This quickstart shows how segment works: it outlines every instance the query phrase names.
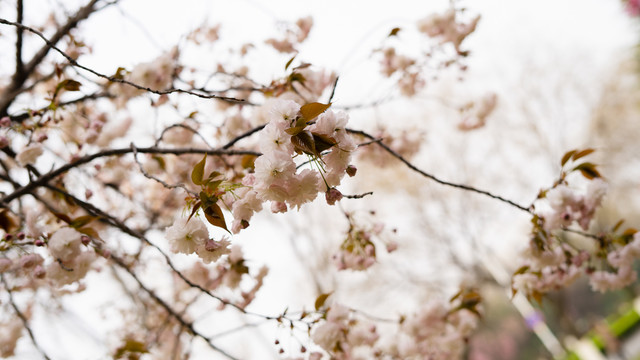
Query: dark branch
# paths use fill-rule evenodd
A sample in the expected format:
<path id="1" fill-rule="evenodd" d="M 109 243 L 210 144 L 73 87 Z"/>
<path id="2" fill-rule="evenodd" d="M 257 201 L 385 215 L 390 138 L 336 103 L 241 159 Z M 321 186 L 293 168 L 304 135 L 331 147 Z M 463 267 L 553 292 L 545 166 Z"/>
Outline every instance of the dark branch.
<path id="1" fill-rule="evenodd" d="M 20 90 L 29 76 L 33 73 L 47 55 L 51 48 L 57 49 L 55 45 L 83 20 L 87 18 L 95 11 L 94 6 L 99 0 L 91 0 L 88 4 L 81 8 L 76 14 L 69 18 L 65 24 L 59 28 L 50 39 L 46 39 L 39 31 L 23 25 L 19 22 L 11 22 L 0 18 L 0 23 L 16 26 L 20 30 L 25 30 L 34 33 L 45 40 L 46 45 L 41 48 L 26 65 L 24 65 L 22 71 L 16 72 L 11 82 L 0 98 L 0 116 L 6 116 L 9 107 L 14 100 L 21 92 Z M 65 56 L 69 59 L 71 57 Z"/>
<path id="2" fill-rule="evenodd" d="M 267 124 L 265 124 L 252 129 L 240 135 L 233 139 L 221 148 L 224 149 L 228 149 L 234 145 L 234 144 L 240 140 L 249 136 L 263 129 L 266 125 Z"/>
<path id="3" fill-rule="evenodd" d="M 36 188 L 45 185 L 50 181 L 68 171 L 79 166 L 90 162 L 98 158 L 128 154 L 133 152 L 134 150 L 130 148 L 109 149 L 85 156 L 75 160 L 45 174 L 35 179 L 28 184 L 18 189 L 0 200 L 0 206 L 6 206 L 13 200 L 31 192 Z M 137 153 L 166 154 L 180 155 L 185 154 L 205 154 L 217 156 L 228 155 L 226 156 L 245 155 L 251 155 L 260 156 L 261 154 L 255 151 L 241 150 L 200 149 L 196 148 L 175 148 L 177 149 L 149 147 L 147 148 L 136 148 Z"/>
<path id="4" fill-rule="evenodd" d="M 466 185 L 454 183 L 442 180 L 418 168 L 399 154 L 380 141 L 376 141 L 375 143 L 391 155 L 399 160 L 412 170 L 442 185 L 448 186 L 484 195 L 508 204 L 525 212 L 532 213 L 531 210 L 512 201 L 486 191 L 482 190 Z M 377 140 L 375 137 L 363 131 L 359 130 L 347 129 L 348 132 L 354 134 L 362 136 L 371 140 Z"/>
<path id="5" fill-rule="evenodd" d="M 114 83 L 122 83 L 140 90 L 160 95 L 175 93 L 183 93 L 206 99 L 215 99 L 238 104 L 248 104 L 247 100 L 209 94 L 205 94 L 183 89 L 173 89 L 163 90 L 153 89 L 128 81 L 124 79 L 106 75 L 80 64 L 59 48 L 55 46 L 55 42 L 46 38 L 40 31 L 27 26 L 0 18 L 0 24 L 10 25 L 18 27 L 35 34 L 45 42 L 48 50 L 49 48 L 53 49 L 61 55 L 74 67 L 81 69 L 94 75 Z M 5 114 L 11 101 L 20 93 L 18 92 L 8 97 L 10 101 L 6 104 L 0 102 L 0 115 Z M 25 79 L 24 78 L 15 90 L 19 89 Z M 29 63 L 26 69 L 29 70 Z M 9 90 L 12 90 L 10 85 Z"/>
<path id="6" fill-rule="evenodd" d="M 24 65 L 22 59 L 22 54 L 23 34 L 24 30 L 20 28 L 16 28 L 16 67 L 15 76 L 20 77 L 24 76 Z M 16 22 L 22 24 L 23 20 L 23 0 L 17 0 L 17 17 Z"/>

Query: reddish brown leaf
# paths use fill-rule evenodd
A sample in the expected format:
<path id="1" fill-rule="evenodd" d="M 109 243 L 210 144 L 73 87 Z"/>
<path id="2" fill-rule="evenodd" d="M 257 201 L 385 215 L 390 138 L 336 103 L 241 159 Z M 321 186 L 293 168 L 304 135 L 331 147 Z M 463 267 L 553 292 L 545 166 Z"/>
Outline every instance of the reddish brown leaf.
<path id="1" fill-rule="evenodd" d="M 308 122 L 314 119 L 321 114 L 331 106 L 331 103 L 327 104 L 318 103 L 316 102 L 303 105 L 300 109 L 300 112 L 305 120 Z"/>

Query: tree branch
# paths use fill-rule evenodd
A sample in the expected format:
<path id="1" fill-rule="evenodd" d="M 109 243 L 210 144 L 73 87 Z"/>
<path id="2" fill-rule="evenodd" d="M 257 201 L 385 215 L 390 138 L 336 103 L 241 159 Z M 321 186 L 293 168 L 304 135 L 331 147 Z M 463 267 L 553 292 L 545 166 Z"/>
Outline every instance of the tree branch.
<path id="1" fill-rule="evenodd" d="M 209 347 L 223 355 L 229 359 L 238 359 L 236 358 L 214 344 L 212 340 L 194 329 L 193 323 L 189 323 L 168 304 L 153 291 L 146 287 L 138 277 L 126 264 L 122 259 L 112 255 L 111 260 L 117 265 L 123 269 L 135 280 L 139 287 L 143 290 L 157 302 L 161 306 L 184 327 L 189 330 L 189 332 L 206 341 Z"/>
<path id="2" fill-rule="evenodd" d="M 42 349 L 37 342 L 29 325 L 26 317 L 20 310 L 14 300 L 12 292 L 2 273 L 0 273 L 0 280 L 7 291 L 9 297 L 9 301 L 12 307 L 22 322 L 28 334 L 37 350 L 41 353 L 46 360 L 50 360 L 47 354 Z"/>
<path id="3" fill-rule="evenodd" d="M 399 160 L 412 170 L 442 185 L 456 188 L 484 195 L 508 204 L 525 212 L 531 214 L 532 210 L 527 208 L 512 201 L 486 191 L 475 188 L 467 185 L 454 183 L 442 180 L 418 168 L 402 156 L 380 141 L 376 141 L 375 143 L 391 155 Z M 378 139 L 373 136 L 361 130 L 345 129 L 350 133 L 362 136 L 373 141 Z"/>
<path id="4" fill-rule="evenodd" d="M 135 150 L 128 148 L 110 149 L 101 151 L 93 154 L 82 157 L 64 165 L 41 176 L 1 199 L 0 200 L 0 207 L 9 205 L 7 204 L 15 199 L 31 192 L 36 188 L 45 185 L 56 177 L 72 169 L 101 157 L 116 156 L 131 153 Z M 197 148 L 165 148 L 149 147 L 147 148 L 136 148 L 137 153 L 166 154 L 180 155 L 185 154 L 205 154 L 217 156 L 253 155 L 258 156 L 262 154 L 254 151 L 244 150 L 199 149 Z"/>
<path id="5" fill-rule="evenodd" d="M 99 0 L 91 0 L 88 4 L 81 8 L 74 16 L 70 17 L 64 25 L 59 28 L 50 39 L 46 39 L 39 31 L 23 25 L 19 22 L 11 22 L 0 18 L 0 23 L 16 26 L 21 31 L 27 30 L 37 35 L 45 40 L 46 45 L 41 48 L 26 65 L 23 66 L 22 71 L 15 73 L 11 82 L 0 98 L 0 117 L 7 115 L 8 108 L 14 100 L 21 92 L 20 90 L 27 79 L 31 75 L 46 56 L 51 48 L 57 49 L 60 52 L 54 45 L 58 42 L 83 20 L 89 17 L 95 11 L 94 6 Z M 71 57 L 65 56 L 69 59 Z"/>
<path id="6" fill-rule="evenodd" d="M 22 60 L 22 56 L 23 34 L 24 30 L 20 28 L 16 28 L 16 65 L 15 76 L 20 77 L 24 76 L 24 65 Z M 16 22 L 22 24 L 23 20 L 23 0 L 17 0 L 17 15 Z"/>
<path id="7" fill-rule="evenodd" d="M 40 31 L 27 26 L 0 18 L 0 24 L 15 26 L 35 34 L 45 42 L 47 51 L 51 48 L 61 55 L 74 67 L 81 69 L 94 75 L 114 83 L 122 83 L 140 90 L 160 95 L 175 93 L 183 93 L 206 99 L 215 99 L 238 104 L 249 104 L 246 100 L 209 94 L 205 94 L 183 89 L 173 89 L 163 90 L 153 89 L 128 81 L 124 79 L 106 75 L 80 64 L 59 48 L 54 45 L 59 39 L 55 41 L 47 39 Z M 18 91 L 26 79 L 21 79 L 20 83 L 16 85 L 12 82 L 1 99 L 0 106 L 0 116 L 6 116 L 8 108 L 11 103 L 20 92 Z M 26 72 L 30 69 L 31 61 L 27 66 Z"/>

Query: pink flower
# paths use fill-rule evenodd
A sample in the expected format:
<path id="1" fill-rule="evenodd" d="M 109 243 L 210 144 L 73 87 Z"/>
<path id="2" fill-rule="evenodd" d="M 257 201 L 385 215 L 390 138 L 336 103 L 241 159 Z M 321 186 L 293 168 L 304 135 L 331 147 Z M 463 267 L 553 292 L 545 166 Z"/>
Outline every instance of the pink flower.
<path id="1" fill-rule="evenodd" d="M 52 235 L 47 244 L 49 251 L 53 257 L 62 261 L 65 262 L 71 261 L 80 254 L 82 250 L 81 248 L 82 242 L 81 240 L 82 234 L 72 228 L 66 227 L 58 230 Z"/>
<path id="2" fill-rule="evenodd" d="M 224 237 L 218 241 L 211 239 L 206 240 L 203 244 L 198 246 L 195 251 L 198 256 L 207 264 L 217 261 L 222 255 L 228 254 L 232 251 L 229 248 L 230 242 L 227 237 Z"/>
<path id="3" fill-rule="evenodd" d="M 38 143 L 34 143 L 24 148 L 16 157 L 17 162 L 23 167 L 29 165 L 34 165 L 39 156 L 42 155 L 43 151 L 42 145 Z"/>

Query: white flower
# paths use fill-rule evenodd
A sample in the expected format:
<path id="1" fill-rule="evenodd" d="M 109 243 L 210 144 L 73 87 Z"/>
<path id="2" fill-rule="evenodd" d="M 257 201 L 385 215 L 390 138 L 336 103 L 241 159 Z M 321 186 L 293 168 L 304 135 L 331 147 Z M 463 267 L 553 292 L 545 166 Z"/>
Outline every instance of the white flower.
<path id="1" fill-rule="evenodd" d="M 290 155 L 284 152 L 278 151 L 273 151 L 270 153 L 264 154 L 256 159 L 255 164 L 255 168 L 256 188 L 267 189 L 274 183 L 281 184 L 284 182 L 290 177 L 295 174 L 296 166 Z"/>
<path id="2" fill-rule="evenodd" d="M 95 255 L 93 252 L 85 251 L 71 261 L 62 263 L 54 262 L 49 264 L 46 269 L 46 276 L 58 287 L 69 284 L 84 278 L 90 269 L 94 259 L 95 259 Z"/>
<path id="3" fill-rule="evenodd" d="M 197 218 L 191 218 L 188 222 L 186 218 L 180 218 L 171 226 L 166 229 L 166 237 L 171 247 L 171 251 L 178 253 L 190 254 L 195 252 L 198 246 L 204 245 L 204 244 L 209 238 L 209 234 L 206 226 L 203 221 Z"/>
<path id="4" fill-rule="evenodd" d="M 82 251 L 81 246 L 81 234 L 73 228 L 66 227 L 58 230 L 52 235 L 48 242 L 48 247 L 49 251 L 53 257 L 62 261 L 65 262 L 73 261 Z"/>
<path id="5" fill-rule="evenodd" d="M 17 162 L 23 167 L 29 165 L 34 165 L 38 157 L 43 154 L 43 149 L 41 144 L 36 143 L 28 146 L 23 149 L 16 157 Z"/>
<path id="6" fill-rule="evenodd" d="M 236 194 L 240 199 L 234 202 L 232 206 L 232 212 L 235 220 L 250 220 L 254 213 L 262 210 L 262 201 L 257 198 L 257 192 L 249 188 L 241 188 L 236 191 Z"/>
<path id="7" fill-rule="evenodd" d="M 293 154 L 293 146 L 291 142 L 291 136 L 285 132 L 286 127 L 283 123 L 271 122 L 260 132 L 259 147 L 261 152 L 267 154 L 276 151 Z"/>
<path id="8" fill-rule="evenodd" d="M 316 171 L 305 169 L 293 178 L 288 188 L 288 192 L 290 196 L 287 200 L 291 207 L 296 207 L 300 208 L 302 204 L 313 201 L 317 196 L 319 191 L 324 185 Z"/>

